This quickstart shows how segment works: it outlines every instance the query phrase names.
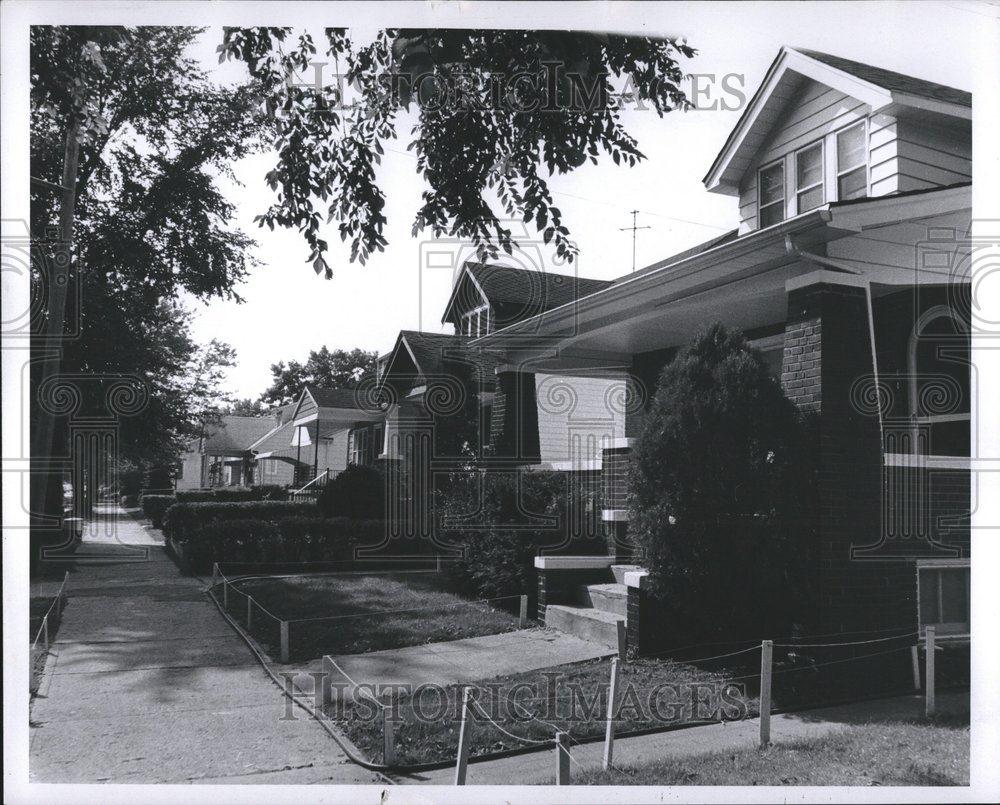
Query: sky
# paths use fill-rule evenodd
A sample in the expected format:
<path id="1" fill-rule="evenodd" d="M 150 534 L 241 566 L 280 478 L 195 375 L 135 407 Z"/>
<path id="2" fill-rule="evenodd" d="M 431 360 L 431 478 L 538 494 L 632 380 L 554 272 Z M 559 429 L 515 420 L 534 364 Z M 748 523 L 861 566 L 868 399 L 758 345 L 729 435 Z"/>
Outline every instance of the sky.
<path id="1" fill-rule="evenodd" d="M 273 198 L 263 179 L 275 160 L 271 151 L 242 160 L 234 168 L 241 186 L 222 183 L 238 210 L 237 224 L 257 240 L 254 255 L 260 263 L 238 291 L 246 302 L 189 303 L 195 312 L 194 335 L 202 343 L 217 337 L 235 346 L 239 364 L 228 372 L 227 390 L 239 397 L 256 397 L 269 385 L 272 362 L 306 359 L 310 350 L 321 347 L 388 351 L 400 329 L 451 332 L 440 320 L 457 265 L 473 254 L 468 245 L 410 235 L 423 184 L 407 151 L 409 126 L 400 126 L 400 139 L 388 147 L 378 178 L 386 198 L 388 247 L 363 266 L 350 263 L 333 224 L 329 228 L 334 279 L 318 277 L 306 262 L 308 247 L 296 231 L 268 231 L 252 223 Z M 719 83 L 725 75 L 750 98 L 782 44 L 822 51 L 964 89 L 972 90 L 973 28 L 990 9 L 964 0 L 951 2 L 645 3 L 625 4 L 591 3 L 575 5 L 571 24 L 557 5 L 457 4 L 448 9 L 463 25 L 562 28 L 683 36 L 699 53 L 681 63 L 686 72 L 712 76 L 698 81 L 711 92 L 699 105 L 724 99 Z M 734 228 L 738 224 L 736 198 L 706 192 L 701 180 L 741 113 L 717 108 L 658 116 L 652 111 L 626 111 L 622 121 L 648 158 L 633 168 L 615 166 L 609 158 L 550 180 L 556 202 L 581 252 L 573 265 L 557 264 L 551 251 L 527 231 L 518 263 L 545 270 L 609 280 L 631 271 L 632 261 L 631 209 L 639 210 L 636 249 L 639 268 Z M 360 13 L 355 6 L 304 4 L 313 8 L 298 19 L 320 38 L 324 26 L 347 26 L 358 39 L 370 38 L 374 13 Z M 221 40 L 221 27 L 209 27 L 194 54 L 220 83 L 239 79 L 243 67 L 233 64 L 218 65 L 215 48 Z M 401 25 L 400 19 L 382 11 L 384 25 Z M 408 14 L 429 6 L 413 4 L 405 8 Z"/>

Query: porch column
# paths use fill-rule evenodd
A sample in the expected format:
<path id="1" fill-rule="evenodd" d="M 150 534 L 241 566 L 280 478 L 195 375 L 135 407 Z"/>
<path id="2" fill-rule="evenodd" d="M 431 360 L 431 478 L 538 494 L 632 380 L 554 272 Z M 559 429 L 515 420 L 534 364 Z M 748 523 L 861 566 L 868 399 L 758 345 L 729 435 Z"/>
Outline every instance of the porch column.
<path id="1" fill-rule="evenodd" d="M 877 542 L 881 534 L 882 444 L 877 408 L 864 405 L 860 390 L 875 379 L 868 292 L 864 283 L 853 276 L 819 272 L 789 281 L 787 285 L 787 313 L 781 380 L 785 393 L 801 410 L 812 413 L 814 463 L 816 468 L 815 531 L 803 527 L 803 538 L 816 541 L 809 549 L 817 622 L 811 625 L 827 631 L 874 630 L 916 626 L 917 607 L 913 566 L 905 562 L 864 559 L 856 549 Z"/>
<path id="2" fill-rule="evenodd" d="M 512 365 L 501 365 L 496 368 L 496 385 L 491 418 L 491 442 L 494 456 L 498 462 L 516 465 L 536 464 L 540 462 L 540 450 L 535 373 L 522 371 Z"/>

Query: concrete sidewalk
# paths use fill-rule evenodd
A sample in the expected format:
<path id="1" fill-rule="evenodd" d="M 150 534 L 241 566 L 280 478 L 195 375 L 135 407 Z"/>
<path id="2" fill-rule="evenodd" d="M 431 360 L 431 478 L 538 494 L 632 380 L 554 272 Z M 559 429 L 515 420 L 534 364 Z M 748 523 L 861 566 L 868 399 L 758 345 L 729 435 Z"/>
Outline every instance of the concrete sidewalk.
<path id="1" fill-rule="evenodd" d="M 179 783 L 184 782 L 278 783 L 377 783 L 378 776 L 351 763 L 325 731 L 298 709 L 294 719 L 285 719 L 286 700 L 202 591 L 201 581 L 183 576 L 165 554 L 158 534 L 115 507 L 88 528 L 77 554 L 69 561 L 68 602 L 31 714 L 30 775 L 35 782 Z"/>
<path id="2" fill-rule="evenodd" d="M 715 752 L 739 750 L 757 746 L 759 741 L 759 719 L 753 719 L 741 722 L 731 722 L 618 740 L 614 743 L 614 762 L 617 767 L 640 765 L 669 758 L 682 759 Z M 923 696 L 916 695 L 845 705 L 791 714 L 772 716 L 771 743 L 779 744 L 804 738 L 822 737 L 851 725 L 882 721 L 909 720 L 923 712 Z M 467 785 L 534 784 L 554 783 L 556 770 L 555 748 L 545 751 L 478 763 L 470 762 L 467 772 Z M 600 742 L 571 746 L 571 776 L 585 769 L 598 769 L 602 766 L 604 743 Z M 400 784 L 452 785 L 454 780 L 454 768 L 449 768 L 432 772 L 392 776 Z M 969 693 L 940 693 L 937 698 L 938 712 L 942 714 L 968 714 L 970 705 Z"/>

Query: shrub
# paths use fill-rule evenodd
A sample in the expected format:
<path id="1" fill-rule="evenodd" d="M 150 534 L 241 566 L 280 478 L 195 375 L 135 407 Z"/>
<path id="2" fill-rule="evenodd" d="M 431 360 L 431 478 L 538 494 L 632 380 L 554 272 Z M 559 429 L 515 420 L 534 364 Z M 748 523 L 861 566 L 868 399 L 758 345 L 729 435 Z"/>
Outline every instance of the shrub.
<path id="1" fill-rule="evenodd" d="M 134 494 L 123 494 L 121 497 L 121 506 L 124 508 L 134 508 L 137 506 L 138 496 Z"/>
<path id="2" fill-rule="evenodd" d="M 283 501 L 288 499 L 288 490 L 283 486 L 272 484 L 265 484 L 263 485 L 255 485 L 250 488 L 255 494 L 254 500 L 268 500 Z"/>
<path id="3" fill-rule="evenodd" d="M 440 539 L 461 551 L 460 558 L 448 565 L 447 571 L 454 587 L 478 598 L 518 594 L 535 595 L 534 557 L 544 548 L 551 552 L 564 549 L 576 554 L 605 553 L 604 541 L 584 523 L 581 529 L 581 514 L 593 513 L 597 502 L 580 500 L 567 473 L 551 471 L 473 471 L 452 474 L 444 494 L 439 495 L 438 508 L 441 519 Z"/>
<path id="4" fill-rule="evenodd" d="M 143 494 L 140 499 L 143 512 L 147 518 L 149 518 L 155 528 L 162 528 L 163 524 L 163 518 L 168 508 L 178 501 L 174 495 Z"/>
<path id="5" fill-rule="evenodd" d="M 222 521 L 237 520 L 275 521 L 288 516 L 314 516 L 318 513 L 315 504 L 310 502 L 264 501 L 245 501 L 243 502 L 178 502 L 168 509 L 163 521 L 163 529 L 165 536 L 179 542 L 184 542 L 191 538 L 191 534 L 194 529 L 206 524 Z"/>
<path id="6" fill-rule="evenodd" d="M 660 600 L 665 622 L 671 623 L 672 639 L 743 639 L 764 634 L 787 634 L 791 625 L 788 619 L 798 608 L 812 517 L 807 512 L 809 472 L 802 459 L 802 427 L 796 411 L 770 373 L 760 353 L 750 347 L 741 334 L 716 324 L 680 351 L 663 371 L 634 453 L 630 487 L 630 536 L 644 552 L 652 597 Z"/>
<path id="7" fill-rule="evenodd" d="M 343 518 L 327 519 L 305 516 L 291 516 L 272 521 L 240 518 L 207 522 L 191 527 L 183 544 L 186 556 L 196 568 L 206 570 L 214 563 L 272 563 L 345 562 L 353 559 L 355 546 L 378 542 L 386 526 L 383 521 L 360 521 Z"/>
<path id="8" fill-rule="evenodd" d="M 386 481 L 384 473 L 379 469 L 371 466 L 349 465 L 346 469 L 333 478 L 321 491 L 317 502 L 323 515 L 328 518 L 343 517 L 358 519 L 383 519 L 385 515 Z"/>

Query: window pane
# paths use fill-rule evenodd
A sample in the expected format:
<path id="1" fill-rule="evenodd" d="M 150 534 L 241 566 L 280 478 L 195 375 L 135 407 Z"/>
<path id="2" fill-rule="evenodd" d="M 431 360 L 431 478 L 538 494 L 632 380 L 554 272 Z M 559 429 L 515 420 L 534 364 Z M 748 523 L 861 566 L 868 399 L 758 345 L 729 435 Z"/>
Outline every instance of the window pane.
<path id="1" fill-rule="evenodd" d="M 797 190 L 821 183 L 823 174 L 822 157 L 822 149 L 820 143 L 796 154 L 796 172 Z"/>
<path id="2" fill-rule="evenodd" d="M 940 623 L 938 611 L 938 578 L 936 570 L 920 570 L 919 575 L 920 599 L 919 605 L 920 611 L 920 623 L 924 626 Z"/>
<path id="3" fill-rule="evenodd" d="M 783 165 L 779 163 L 761 171 L 760 172 L 760 198 L 761 204 L 766 204 L 780 200 L 784 197 L 784 186 Z"/>
<path id="4" fill-rule="evenodd" d="M 941 569 L 941 588 L 942 618 L 941 623 L 969 623 L 969 615 L 966 605 L 966 581 L 968 572 L 965 568 Z"/>
<path id="5" fill-rule="evenodd" d="M 865 145 L 864 138 L 865 128 L 862 123 L 837 134 L 837 141 L 838 173 L 865 164 Z"/>
<path id="6" fill-rule="evenodd" d="M 867 196 L 867 169 L 863 166 L 839 177 L 838 182 L 838 200 L 848 200 L 856 198 L 862 198 Z"/>
<path id="7" fill-rule="evenodd" d="M 802 213 L 822 205 L 823 201 L 823 186 L 819 186 L 798 195 L 798 212 Z"/>
<path id="8" fill-rule="evenodd" d="M 784 217 L 784 203 L 778 203 L 765 207 L 760 210 L 760 227 L 765 227 L 782 221 Z"/>

